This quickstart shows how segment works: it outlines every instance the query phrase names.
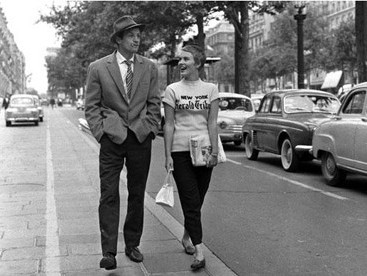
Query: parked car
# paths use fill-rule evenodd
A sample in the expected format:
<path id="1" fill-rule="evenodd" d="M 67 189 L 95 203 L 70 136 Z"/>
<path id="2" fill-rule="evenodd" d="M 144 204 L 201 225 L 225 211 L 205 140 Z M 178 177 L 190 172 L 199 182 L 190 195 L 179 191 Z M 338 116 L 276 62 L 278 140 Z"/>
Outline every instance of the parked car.
<path id="1" fill-rule="evenodd" d="M 79 98 L 76 103 L 76 106 L 77 110 L 84 110 L 85 108 L 85 100 L 81 98 Z"/>
<path id="2" fill-rule="evenodd" d="M 36 95 L 32 95 L 34 99 L 36 105 L 39 112 L 39 121 L 42 122 L 43 122 L 44 116 L 44 112 L 43 107 L 41 103 L 40 98 Z"/>
<path id="3" fill-rule="evenodd" d="M 242 135 L 242 127 L 248 117 L 255 115 L 255 109 L 253 103 L 250 98 L 246 96 L 241 94 L 224 92 L 219 92 L 219 108 L 217 124 L 218 124 L 218 133 L 222 142 L 225 143 L 232 142 L 237 146 L 241 144 L 243 140 Z"/>
<path id="4" fill-rule="evenodd" d="M 336 116 L 330 120 L 320 125 L 315 131 L 313 138 L 312 151 L 315 158 L 321 159 L 321 167 L 322 173 L 328 185 L 335 186 L 342 184 L 345 179 L 347 172 L 358 173 L 367 175 L 367 147 L 366 143 L 367 137 L 367 82 L 354 86 L 346 96 Z"/>
<path id="5" fill-rule="evenodd" d="M 39 117 L 39 111 L 36 104 L 33 96 L 25 94 L 17 94 L 11 96 L 9 105 L 5 112 L 5 118 L 6 126 L 11 126 L 12 123 L 17 122 L 33 122 L 37 126 L 39 123 L 40 118 Z"/>
<path id="6" fill-rule="evenodd" d="M 245 152 L 248 159 L 252 160 L 256 160 L 260 151 L 268 152 L 280 155 L 283 169 L 287 171 L 296 171 L 300 161 L 308 161 L 314 159 L 310 151 L 312 147 L 312 138 L 314 130 L 320 123 L 331 118 L 338 110 L 340 106 L 340 102 L 337 97 L 330 93 L 316 90 L 298 89 L 291 90 L 274 91 L 265 95 L 260 104 L 259 110 L 256 115 L 247 119 L 243 127 L 243 134 L 245 146 Z"/>

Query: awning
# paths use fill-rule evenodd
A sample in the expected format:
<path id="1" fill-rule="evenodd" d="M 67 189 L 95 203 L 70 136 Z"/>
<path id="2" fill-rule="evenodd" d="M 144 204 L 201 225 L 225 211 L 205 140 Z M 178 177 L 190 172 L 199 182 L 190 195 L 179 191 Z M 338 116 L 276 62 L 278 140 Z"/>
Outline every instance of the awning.
<path id="1" fill-rule="evenodd" d="M 321 89 L 337 88 L 340 84 L 342 78 L 343 72 L 344 71 L 337 71 L 333 72 L 327 73 L 323 83 L 321 87 Z"/>

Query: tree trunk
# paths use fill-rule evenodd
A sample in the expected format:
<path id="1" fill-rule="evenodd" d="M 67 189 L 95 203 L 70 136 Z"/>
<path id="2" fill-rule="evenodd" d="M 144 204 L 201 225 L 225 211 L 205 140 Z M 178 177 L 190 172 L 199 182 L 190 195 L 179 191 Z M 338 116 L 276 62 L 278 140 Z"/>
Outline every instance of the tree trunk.
<path id="1" fill-rule="evenodd" d="M 200 14 L 196 16 L 196 22 L 198 29 L 197 42 L 200 47 L 205 50 L 205 41 L 204 24 L 204 19 L 202 14 Z"/>
<path id="2" fill-rule="evenodd" d="M 355 22 L 356 34 L 357 62 L 358 78 L 359 82 L 363 82 L 367 81 L 367 2 L 361 1 L 356 1 L 355 12 Z"/>
<path id="3" fill-rule="evenodd" d="M 202 14 L 198 14 L 196 17 L 196 22 L 198 29 L 198 34 L 196 39 L 198 44 L 204 51 L 205 53 L 205 42 L 204 23 L 204 18 Z M 199 76 L 202 80 L 206 80 L 207 78 L 205 70 L 201 70 L 199 74 Z"/>
<path id="4" fill-rule="evenodd" d="M 238 24 L 236 29 L 235 25 L 235 92 L 241 94 L 245 95 L 250 96 L 250 76 L 249 63 L 250 65 L 249 56 L 249 50 L 248 46 L 249 36 L 249 19 L 248 2 L 244 1 L 238 2 L 239 6 L 237 13 L 238 17 L 236 21 Z"/>

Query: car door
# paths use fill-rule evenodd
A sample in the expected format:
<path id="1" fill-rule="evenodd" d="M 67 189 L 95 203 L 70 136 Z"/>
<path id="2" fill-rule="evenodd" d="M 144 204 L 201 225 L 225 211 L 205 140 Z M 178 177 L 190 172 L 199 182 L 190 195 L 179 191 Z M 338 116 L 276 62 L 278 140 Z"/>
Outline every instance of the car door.
<path id="1" fill-rule="evenodd" d="M 361 122 L 361 117 L 363 109 L 363 105 L 366 93 L 366 90 L 355 90 L 348 95 L 343 105 L 340 114 L 335 118 L 338 122 L 334 130 L 333 136 L 335 141 L 336 155 L 338 156 L 340 164 L 349 167 L 356 167 L 356 162 L 354 161 L 356 153 L 363 150 L 359 147 L 362 147 L 361 140 L 359 145 L 357 145 L 356 136 L 357 130 Z"/>
<path id="2" fill-rule="evenodd" d="M 280 122 L 282 118 L 281 107 L 281 98 L 278 96 L 274 96 L 272 99 L 267 117 L 267 124 L 265 125 L 266 129 L 264 131 L 264 135 L 263 139 L 264 147 L 267 151 L 273 152 L 277 152 L 277 139 L 281 130 L 282 126 Z"/>
<path id="3" fill-rule="evenodd" d="M 254 142 L 259 148 L 264 149 L 266 145 L 266 141 L 269 129 L 268 118 L 270 107 L 271 101 L 271 97 L 266 95 L 262 102 L 260 108 L 253 126 L 254 134 Z"/>
<path id="4" fill-rule="evenodd" d="M 366 91 L 364 91 L 363 104 L 363 108 L 360 120 L 357 120 L 356 124 L 355 141 L 355 159 L 356 165 L 355 163 L 356 168 L 365 171 L 367 171 L 367 100 Z"/>

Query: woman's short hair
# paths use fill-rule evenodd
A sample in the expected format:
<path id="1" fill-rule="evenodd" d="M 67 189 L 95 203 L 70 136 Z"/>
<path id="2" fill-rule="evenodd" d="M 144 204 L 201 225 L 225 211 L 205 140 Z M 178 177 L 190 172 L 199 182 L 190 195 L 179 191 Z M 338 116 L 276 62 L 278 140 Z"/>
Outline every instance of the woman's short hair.
<path id="1" fill-rule="evenodd" d="M 199 69 L 203 68 L 206 60 L 206 56 L 204 50 L 198 45 L 192 44 L 188 44 L 190 45 L 187 45 L 182 48 L 182 51 L 188 52 L 192 54 L 194 58 L 195 63 L 200 64 L 200 65 Z"/>

